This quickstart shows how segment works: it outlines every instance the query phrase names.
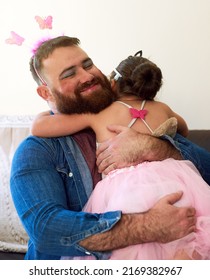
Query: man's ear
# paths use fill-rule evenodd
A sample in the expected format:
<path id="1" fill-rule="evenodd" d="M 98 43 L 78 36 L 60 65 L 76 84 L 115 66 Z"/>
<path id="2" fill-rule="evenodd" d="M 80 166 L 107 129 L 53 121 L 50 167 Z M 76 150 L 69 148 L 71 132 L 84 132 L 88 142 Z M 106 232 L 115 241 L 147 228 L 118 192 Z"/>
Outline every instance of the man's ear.
<path id="1" fill-rule="evenodd" d="M 110 82 L 112 90 L 115 88 L 116 82 L 114 79 L 111 79 Z"/>
<path id="2" fill-rule="evenodd" d="M 41 98 L 42 98 L 47 101 L 54 101 L 54 98 L 50 90 L 47 86 L 43 85 L 42 85 L 37 88 L 37 92 Z"/>

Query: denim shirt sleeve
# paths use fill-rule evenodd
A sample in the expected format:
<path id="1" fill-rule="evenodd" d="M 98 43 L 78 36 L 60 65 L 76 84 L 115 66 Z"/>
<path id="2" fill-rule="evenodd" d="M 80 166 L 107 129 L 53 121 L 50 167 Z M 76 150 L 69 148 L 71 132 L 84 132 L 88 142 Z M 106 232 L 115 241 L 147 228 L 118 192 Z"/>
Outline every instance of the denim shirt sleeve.
<path id="1" fill-rule="evenodd" d="M 203 148 L 192 142 L 188 139 L 177 133 L 173 139 L 169 136 L 165 135 L 160 138 L 162 138 L 171 142 L 171 144 L 179 150 L 183 158 L 183 159 L 191 161 L 196 167 L 200 173 L 203 179 L 210 185 L 210 152 L 209 152 Z"/>
<path id="2" fill-rule="evenodd" d="M 31 247 L 42 255 L 47 255 L 46 259 L 57 259 L 61 256 L 83 256 L 87 254 L 94 254 L 96 258 L 100 258 L 100 252 L 86 252 L 85 249 L 78 245 L 80 241 L 94 234 L 104 232 L 111 229 L 121 218 L 121 211 L 116 211 L 99 214 L 93 214 L 80 211 L 84 205 L 74 205 L 69 210 L 69 204 L 65 182 L 65 178 L 61 176 L 57 170 L 57 156 L 60 145 L 55 140 L 30 137 L 21 143 L 14 156 L 12 164 L 10 184 L 12 195 L 17 212 L 30 238 L 29 244 L 33 244 Z M 75 193 L 73 180 L 69 187 Z"/>

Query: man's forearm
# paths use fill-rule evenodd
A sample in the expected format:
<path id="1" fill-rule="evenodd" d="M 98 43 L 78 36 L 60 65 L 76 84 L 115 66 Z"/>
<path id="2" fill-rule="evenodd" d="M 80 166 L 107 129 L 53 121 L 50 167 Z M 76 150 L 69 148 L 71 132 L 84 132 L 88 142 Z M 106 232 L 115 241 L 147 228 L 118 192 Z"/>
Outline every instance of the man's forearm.
<path id="1" fill-rule="evenodd" d="M 145 233 L 144 226 L 144 214 L 123 214 L 121 220 L 110 230 L 103 233 L 96 234 L 89 237 L 81 241 L 80 245 L 88 250 L 93 251 L 108 251 L 121 248 L 128 246 L 142 243 L 152 241 L 147 239 L 151 238 Z M 142 224 L 141 230 L 139 230 L 139 224 Z"/>
<path id="2" fill-rule="evenodd" d="M 169 158 L 173 158 L 177 160 L 181 160 L 182 158 L 180 152 L 168 141 L 149 135 L 142 135 L 142 134 L 138 136 L 139 138 L 139 142 L 138 140 L 137 145 L 139 145 L 139 150 L 142 150 L 142 153 L 140 155 L 140 161 L 150 161 L 163 160 Z M 144 149 L 140 148 L 144 146 Z M 140 153 L 136 153 L 137 156 Z"/>
<path id="3" fill-rule="evenodd" d="M 177 207 L 172 205 L 181 198 L 182 194 L 180 193 L 173 193 L 161 198 L 151 209 L 144 213 L 136 214 L 123 214 L 121 219 L 111 230 L 101 233 L 93 235 L 81 241 L 80 240 L 80 245 L 91 251 L 108 251 L 125 247 L 131 245 L 152 242 L 159 242 L 166 243 L 183 237 L 192 232 L 196 229 L 195 225 L 196 221 L 195 213 L 195 209 L 191 207 Z"/>
<path id="4" fill-rule="evenodd" d="M 99 171 L 105 174 L 105 175 L 114 169 L 126 167 L 132 165 L 136 165 L 145 161 L 158 161 L 170 158 L 178 159 L 178 160 L 182 159 L 180 153 L 169 141 L 160 139 L 151 135 L 139 133 L 132 129 L 127 129 L 120 133 L 112 139 L 102 143 L 99 147 L 97 151 L 97 163 Z"/>

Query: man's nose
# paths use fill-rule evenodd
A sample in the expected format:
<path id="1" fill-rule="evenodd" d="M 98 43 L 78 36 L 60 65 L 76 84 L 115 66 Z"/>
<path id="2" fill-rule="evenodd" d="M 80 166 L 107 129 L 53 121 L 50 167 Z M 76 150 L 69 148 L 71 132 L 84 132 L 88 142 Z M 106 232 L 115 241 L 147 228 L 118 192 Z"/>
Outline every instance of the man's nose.
<path id="1" fill-rule="evenodd" d="M 82 70 L 81 68 L 78 74 L 79 74 L 79 79 L 81 84 L 92 81 L 93 77 L 94 78 L 93 74 L 89 73 L 88 71 L 82 68 Z"/>

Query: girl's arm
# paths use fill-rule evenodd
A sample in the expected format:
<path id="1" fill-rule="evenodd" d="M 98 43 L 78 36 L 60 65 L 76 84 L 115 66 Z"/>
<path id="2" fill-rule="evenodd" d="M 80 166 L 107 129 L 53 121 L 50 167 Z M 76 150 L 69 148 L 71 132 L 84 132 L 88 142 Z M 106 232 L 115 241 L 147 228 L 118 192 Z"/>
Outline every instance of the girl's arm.
<path id="1" fill-rule="evenodd" d="M 32 135 L 40 137 L 55 137 L 64 136 L 75 133 L 79 131 L 88 127 L 89 127 L 89 121 L 88 114 L 75 114 L 71 115 L 63 114 L 57 114 L 51 115 L 49 111 L 45 112 L 43 112 L 37 115 L 37 116 L 33 122 L 31 127 L 31 131 Z"/>

